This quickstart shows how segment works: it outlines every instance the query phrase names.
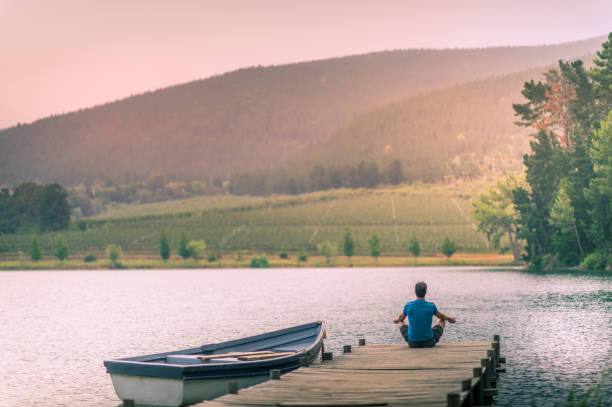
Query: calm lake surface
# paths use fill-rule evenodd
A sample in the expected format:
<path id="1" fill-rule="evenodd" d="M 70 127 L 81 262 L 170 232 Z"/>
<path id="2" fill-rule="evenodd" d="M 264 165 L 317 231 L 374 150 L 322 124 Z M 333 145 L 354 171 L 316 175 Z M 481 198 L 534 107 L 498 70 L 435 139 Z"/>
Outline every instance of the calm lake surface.
<path id="1" fill-rule="evenodd" d="M 0 406 L 116 406 L 120 404 L 102 364 L 103 360 L 179 349 L 236 338 L 317 320 L 327 320 L 328 334 L 326 346 L 338 354 L 344 344 L 357 344 L 357 337 L 366 337 L 369 343 L 402 343 L 398 328 L 392 322 L 407 300 L 412 300 L 414 283 L 423 279 L 429 286 L 427 299 L 434 302 L 441 311 L 457 318 L 456 325 L 447 325 L 442 341 L 490 340 L 495 333 L 501 335 L 502 356 L 507 358 L 507 371 L 498 383 L 497 406 L 563 406 L 569 390 L 574 385 L 581 394 L 612 364 L 612 277 L 605 276 L 538 275 L 508 270 L 500 271 L 472 268 L 445 268 L 337 269 L 276 269 L 128 271 L 0 272 L 0 346 L 3 356 L 0 365 Z M 608 386 L 603 406 L 612 404 L 612 391 Z"/>

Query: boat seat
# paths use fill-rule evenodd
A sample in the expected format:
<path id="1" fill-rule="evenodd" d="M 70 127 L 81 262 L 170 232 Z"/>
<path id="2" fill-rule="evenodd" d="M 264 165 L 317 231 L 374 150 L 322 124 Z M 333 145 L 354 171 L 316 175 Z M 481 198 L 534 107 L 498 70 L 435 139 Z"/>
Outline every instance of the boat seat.
<path id="1" fill-rule="evenodd" d="M 166 358 L 166 363 L 171 364 L 189 365 L 201 363 L 197 357 L 197 355 L 175 354 L 173 355 L 167 355 Z"/>
<path id="2" fill-rule="evenodd" d="M 203 356 L 200 354 L 195 355 L 181 354 L 175 354 L 171 355 L 166 355 L 166 363 L 170 364 L 183 365 L 187 365 L 200 364 L 205 363 L 199 359 L 198 360 L 198 356 Z M 228 363 L 237 361 L 237 359 L 233 357 L 228 357 L 224 358 L 212 358 L 207 361 L 217 363 L 222 363 L 226 362 Z"/>

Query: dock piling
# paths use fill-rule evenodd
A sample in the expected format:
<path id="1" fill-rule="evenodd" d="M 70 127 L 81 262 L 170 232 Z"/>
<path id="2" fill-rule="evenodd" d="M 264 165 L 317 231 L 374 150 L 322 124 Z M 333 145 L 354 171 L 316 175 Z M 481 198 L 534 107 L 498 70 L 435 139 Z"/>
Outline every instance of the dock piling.
<path id="1" fill-rule="evenodd" d="M 495 355 L 495 366 L 496 368 L 500 366 L 500 346 L 499 342 L 493 342 L 493 347 Z"/>
<path id="2" fill-rule="evenodd" d="M 490 374 L 489 378 L 490 382 L 489 381 L 490 385 L 489 387 L 495 387 L 497 378 L 497 371 L 496 364 L 497 366 L 495 355 L 495 350 L 492 349 L 487 351 L 487 355 L 488 357 Z"/>
<path id="3" fill-rule="evenodd" d="M 351 353 L 351 345 L 344 345 L 343 348 L 343 353 Z"/>
<path id="4" fill-rule="evenodd" d="M 228 393 L 231 394 L 238 394 L 238 382 L 234 381 L 232 381 L 228 383 Z"/>
<path id="5" fill-rule="evenodd" d="M 488 368 L 489 363 L 488 359 L 481 359 L 481 368 L 483 372 L 482 374 L 483 378 L 483 390 L 489 388 L 490 386 L 490 371 L 489 366 Z"/>
<path id="6" fill-rule="evenodd" d="M 280 380 L 280 373 L 281 373 L 279 369 L 271 369 L 270 372 L 270 380 Z"/>
<path id="7" fill-rule="evenodd" d="M 483 380 L 482 367 L 474 367 L 473 370 L 473 376 L 476 381 L 476 386 L 474 387 L 473 400 L 474 405 L 481 405 L 484 403 L 483 394 Z"/>
<path id="8" fill-rule="evenodd" d="M 359 346 L 365 346 L 366 342 L 365 338 L 359 338 Z"/>
<path id="9" fill-rule="evenodd" d="M 322 356 L 322 360 L 325 361 L 329 361 L 333 360 L 333 353 L 331 352 L 323 352 Z"/>
<path id="10" fill-rule="evenodd" d="M 493 339 L 494 339 L 493 345 L 494 349 L 496 352 L 496 357 L 497 363 L 496 367 L 499 367 L 499 365 L 501 362 L 501 348 L 500 335 L 494 335 Z"/>
<path id="11" fill-rule="evenodd" d="M 466 379 L 461 382 L 461 390 L 467 392 L 467 397 L 462 406 L 467 407 L 472 407 L 473 405 L 472 383 L 472 379 L 470 378 Z"/>
<path id="12" fill-rule="evenodd" d="M 449 392 L 451 393 L 447 393 L 447 407 L 460 407 L 460 394 L 456 392 Z"/>

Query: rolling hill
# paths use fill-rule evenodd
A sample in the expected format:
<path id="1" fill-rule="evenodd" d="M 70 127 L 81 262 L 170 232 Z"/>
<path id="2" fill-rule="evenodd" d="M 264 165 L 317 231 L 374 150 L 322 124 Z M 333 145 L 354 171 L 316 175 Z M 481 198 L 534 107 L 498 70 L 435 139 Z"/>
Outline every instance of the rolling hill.
<path id="1" fill-rule="evenodd" d="M 541 68 L 499 77 L 476 81 L 414 97 L 363 114 L 338 129 L 328 140 L 308 148 L 291 164 L 295 168 L 301 168 L 305 171 L 317 165 L 340 162 L 353 165 L 363 160 L 374 161 L 382 167 L 394 159 L 402 162 L 406 179 L 411 180 L 435 181 L 450 175 L 461 176 L 484 166 L 501 171 L 521 168 L 522 156 L 528 149 L 528 129 L 516 126 L 512 104 L 522 101 L 521 91 L 524 81 L 541 76 Z"/>
<path id="2" fill-rule="evenodd" d="M 471 200 L 487 186 L 486 182 L 479 181 L 453 185 L 430 185 L 416 184 L 390 188 L 322 191 L 296 196 L 279 196 L 263 198 L 229 196 L 221 200 L 216 197 L 198 197 L 155 204 L 129 204 L 103 214 L 75 222 L 70 229 L 61 232 L 69 245 L 73 257 L 80 256 L 88 251 L 103 253 L 106 246 L 112 243 L 120 245 L 125 251 L 158 253 L 160 230 L 164 230 L 170 239 L 173 254 L 183 231 L 189 239 L 205 239 L 208 250 L 232 253 L 240 249 L 259 252 L 300 251 L 314 252 L 318 243 L 327 240 L 341 245 L 346 228 L 350 228 L 358 254 L 368 254 L 368 239 L 373 232 L 379 233 L 385 253 L 406 253 L 410 239 L 414 236 L 420 240 L 424 252 L 437 253 L 445 236 L 452 238 L 461 252 L 493 252 L 482 233 L 478 232 L 471 216 Z M 31 241 L 30 234 L 0 235 L 0 253 L 27 252 Z M 46 254 L 53 253 L 57 232 L 40 233 L 41 247 Z"/>
<path id="3" fill-rule="evenodd" d="M 378 137 L 377 128 L 368 127 L 383 106 L 415 96 L 462 83 L 521 71 L 590 53 L 599 48 L 602 38 L 550 46 L 469 49 L 389 51 L 281 66 L 249 68 L 128 98 L 107 104 L 41 120 L 0 131 L 0 184 L 13 184 L 26 180 L 72 184 L 102 180 L 125 181 L 142 179 L 158 171 L 174 179 L 204 179 L 214 176 L 225 177 L 259 169 L 274 168 L 304 155 L 303 163 L 340 156 L 327 150 L 337 145 L 343 145 L 343 134 L 353 134 L 356 126 L 364 129 L 359 139 L 365 141 L 369 134 Z M 419 115 L 415 101 L 408 110 L 397 109 L 395 114 Z M 473 128 L 465 129 L 466 147 L 478 142 L 470 138 Z M 430 110 L 428 120 L 435 123 L 442 117 Z M 400 144 L 391 148 L 398 152 L 406 151 Z M 456 138 L 458 133 L 454 127 L 448 130 Z M 408 167 L 422 165 L 415 159 Z M 464 112 L 470 114 L 466 105 Z"/>

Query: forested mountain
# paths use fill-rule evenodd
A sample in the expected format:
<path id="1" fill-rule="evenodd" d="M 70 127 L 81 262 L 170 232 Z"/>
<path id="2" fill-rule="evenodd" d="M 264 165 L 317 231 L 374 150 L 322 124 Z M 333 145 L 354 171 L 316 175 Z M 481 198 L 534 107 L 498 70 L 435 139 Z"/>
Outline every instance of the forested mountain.
<path id="1" fill-rule="evenodd" d="M 532 47 L 511 47 L 459 50 L 422 50 L 392 51 L 281 66 L 249 68 L 128 98 L 115 102 L 6 129 L 0 132 L 0 184 L 13 184 L 26 180 L 71 184 L 101 180 L 127 181 L 141 179 L 155 173 L 163 173 L 173 179 L 204 179 L 214 176 L 228 177 L 248 171 L 273 167 L 293 159 L 309 147 L 313 155 L 319 143 L 327 142 L 335 131 L 360 114 L 412 96 L 464 82 L 553 63 L 557 60 L 580 56 L 592 52 L 601 45 L 601 38 L 559 45 Z M 405 114 L 416 119 L 421 111 L 415 97 L 409 110 L 397 110 L 396 114 Z M 474 123 L 464 131 L 466 150 L 474 143 L 470 132 L 481 125 Z M 420 150 L 390 141 L 394 154 Z M 443 108 L 434 114 L 430 109 L 428 125 L 443 120 L 446 114 Z M 360 130 L 359 142 L 370 136 L 378 138 L 377 130 L 388 131 L 383 128 Z M 469 121 L 470 109 L 467 104 L 461 108 L 448 105 L 448 109 L 462 109 Z M 337 136 L 328 143 L 341 143 L 342 136 Z M 339 133 L 352 132 L 353 123 Z M 414 129 L 424 134 L 432 130 Z M 454 138 L 459 135 L 449 128 Z"/>
<path id="2" fill-rule="evenodd" d="M 516 118 L 511 104 L 523 101 L 521 90 L 524 82 L 542 75 L 544 69 L 540 68 L 468 83 L 413 97 L 361 115 L 340 128 L 327 140 L 307 148 L 288 165 L 280 166 L 271 170 L 260 170 L 232 178 L 232 192 L 240 194 L 292 193 L 339 187 L 374 186 L 379 183 L 394 183 L 389 170 L 401 174 L 394 177 L 406 181 L 420 180 L 427 182 L 439 181 L 447 177 L 476 177 L 484 172 L 509 170 L 520 171 L 522 167 L 522 157 L 529 149 L 528 129 L 515 125 Z"/>
<path id="3" fill-rule="evenodd" d="M 417 179 L 432 181 L 446 175 L 470 175 L 460 173 L 471 170 L 472 164 L 497 166 L 499 168 L 521 162 L 523 154 L 528 147 L 527 130 L 516 125 L 512 104 L 523 100 L 521 94 L 522 84 L 527 80 L 541 75 L 543 69 L 535 69 L 509 75 L 473 82 L 410 98 L 359 116 L 335 132 L 329 140 L 313 146 L 303 152 L 293 165 L 307 169 L 325 163 L 341 162 L 354 165 L 360 161 L 374 161 L 382 167 L 392 161 L 397 160 L 401 161 L 407 179 Z"/>

